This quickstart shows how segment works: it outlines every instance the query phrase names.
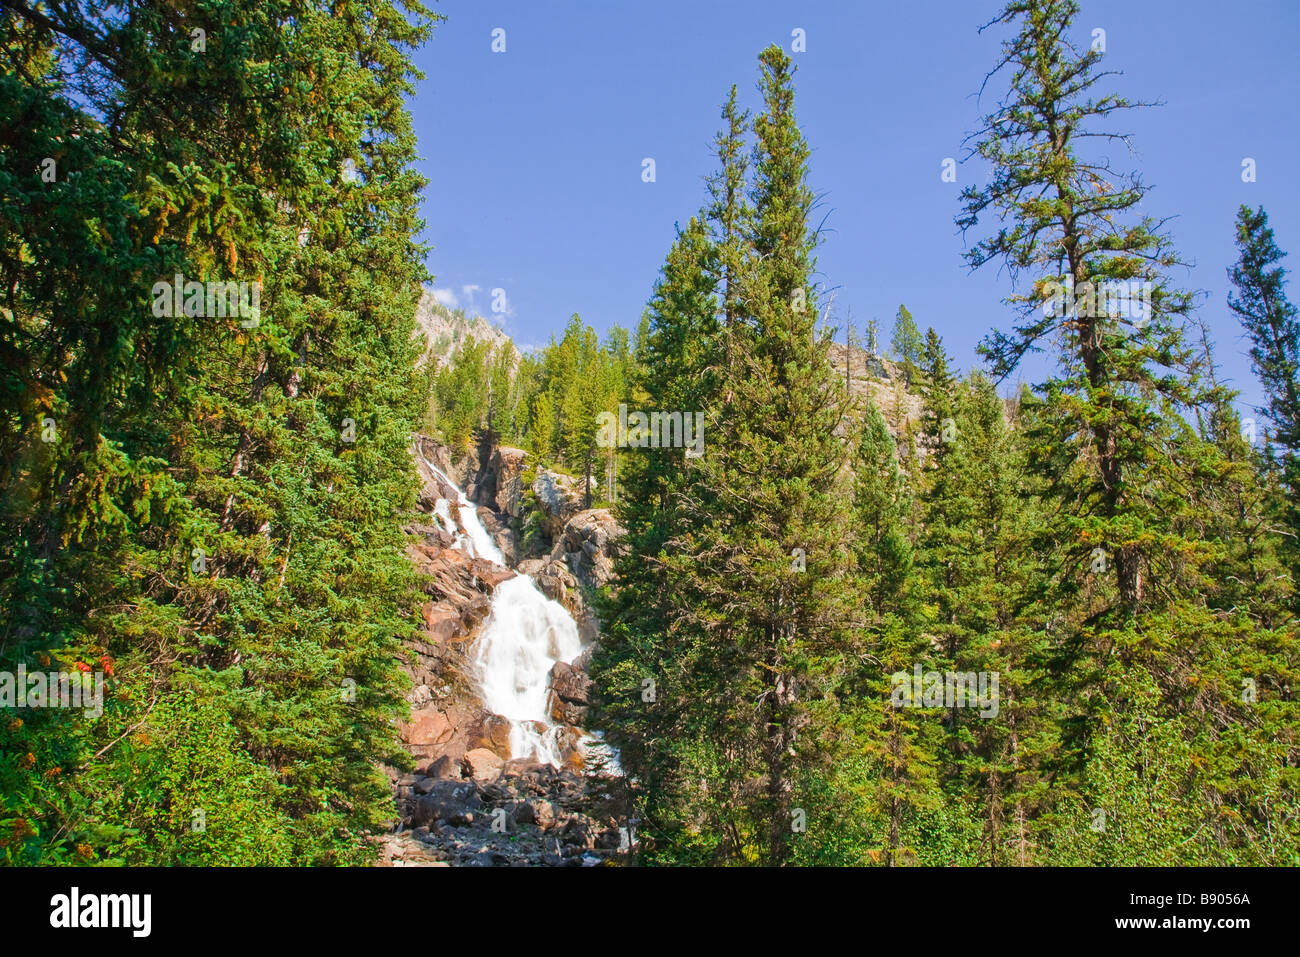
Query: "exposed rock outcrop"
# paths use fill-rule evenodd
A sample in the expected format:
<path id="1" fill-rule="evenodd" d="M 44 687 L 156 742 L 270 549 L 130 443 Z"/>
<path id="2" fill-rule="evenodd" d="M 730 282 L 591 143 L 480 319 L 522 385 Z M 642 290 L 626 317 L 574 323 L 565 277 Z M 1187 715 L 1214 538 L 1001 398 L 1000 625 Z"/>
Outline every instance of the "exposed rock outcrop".
<path id="1" fill-rule="evenodd" d="M 487 345 L 492 352 L 511 344 L 509 337 L 504 330 L 480 316 L 473 316 L 447 307 L 437 301 L 432 290 L 425 287 L 416 310 L 417 329 L 415 335 L 423 338 L 424 349 L 417 366 L 431 361 L 438 365 L 455 361 L 455 355 L 470 338 Z"/>
<path id="2" fill-rule="evenodd" d="M 523 506 L 523 484 L 522 479 L 527 453 L 520 449 L 502 446 L 493 450 L 477 482 L 475 501 L 512 518 L 520 517 Z"/>
<path id="3" fill-rule="evenodd" d="M 552 669 L 550 677 L 551 690 L 548 707 L 553 718 L 563 723 L 576 726 L 584 726 L 590 699 L 591 680 L 586 673 L 584 664 L 570 664 L 559 661 Z"/>
<path id="4" fill-rule="evenodd" d="M 592 509 L 579 512 L 569 519 L 553 554 L 557 551 L 563 555 L 573 573 L 581 584 L 590 589 L 596 589 L 608 583 L 613 577 L 616 542 L 626 533 L 617 523 L 608 509 Z"/>
<path id="5" fill-rule="evenodd" d="M 563 605 L 578 623 L 584 643 L 595 641 L 599 634 L 599 621 L 590 603 L 589 593 L 607 584 L 613 575 L 617 544 L 624 532 L 607 508 L 577 511 L 568 520 L 556 540 L 551 552 L 544 558 L 522 561 L 518 567 L 520 572 L 531 575 L 544 594 Z"/>
<path id="6" fill-rule="evenodd" d="M 545 524 L 548 537 L 554 540 L 561 534 L 567 522 L 583 508 L 584 499 L 582 484 L 578 479 L 547 469 L 539 469 L 532 488 L 536 501 L 546 520 Z"/>

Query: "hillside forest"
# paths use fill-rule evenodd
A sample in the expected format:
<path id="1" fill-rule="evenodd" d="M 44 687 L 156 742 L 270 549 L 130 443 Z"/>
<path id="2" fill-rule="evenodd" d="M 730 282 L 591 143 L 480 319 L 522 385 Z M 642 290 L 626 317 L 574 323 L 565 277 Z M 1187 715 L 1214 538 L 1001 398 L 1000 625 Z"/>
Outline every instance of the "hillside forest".
<path id="1" fill-rule="evenodd" d="M 938 332 L 949 319 L 898 310 L 888 331 L 841 316 L 818 265 L 814 152 L 797 123 L 795 63 L 777 45 L 758 53 L 753 97 L 725 89 L 699 209 L 683 211 L 643 312 L 598 331 L 576 313 L 543 347 L 524 350 L 438 303 L 421 306 L 463 334 L 425 344 L 415 317 L 428 276 L 420 234 L 420 179 L 407 99 L 418 76 L 410 58 L 439 20 L 416 3 L 211 0 L 184 16 L 170 3 L 139 3 L 125 20 L 80 4 L 0 3 L 0 541 L 0 667 L 103 673 L 104 712 L 0 708 L 0 859 L 9 864 L 367 864 L 393 812 L 382 765 L 406 766 L 396 728 L 408 711 L 401 645 L 419 624 L 419 582 L 403 551 L 418 489 L 410 436 L 423 432 L 459 456 L 483 445 L 522 448 L 532 464 L 572 475 L 588 506 L 608 507 L 623 530 L 612 581 L 592 596 L 600 618 L 589 723 L 617 753 L 637 844 L 621 863 L 644 865 L 1300 865 L 1300 594 L 1300 325 L 1266 210 L 1242 205 L 1235 221 L 1236 261 L 1198 266 L 1230 274 L 1226 302 L 1197 301 L 1158 197 L 1138 174 L 1109 167 L 1094 146 L 1129 108 L 1095 50 L 1074 43 L 1075 0 L 1009 0 L 996 22 L 1008 39 L 989 55 L 996 101 L 970 143 L 992 174 L 963 190 L 952 219 L 966 239 L 967 267 L 1004 278 L 1003 323 L 984 336 L 977 368 L 960 368 Z M 1267 398 L 1251 410 L 1221 381 L 1205 312 L 1232 315 Z M 212 313 L 211 281 L 260 283 L 258 308 Z M 677 430 L 636 427 L 637 417 L 702 423 L 694 448 Z M 192 47 L 196 16 L 219 41 Z M 1033 361 L 1033 385 L 1011 386 Z"/>

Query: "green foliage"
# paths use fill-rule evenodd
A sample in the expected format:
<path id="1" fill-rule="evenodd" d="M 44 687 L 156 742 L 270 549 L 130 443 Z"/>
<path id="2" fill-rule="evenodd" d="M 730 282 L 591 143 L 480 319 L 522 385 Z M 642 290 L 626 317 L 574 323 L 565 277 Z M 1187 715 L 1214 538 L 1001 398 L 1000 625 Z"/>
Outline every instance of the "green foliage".
<path id="1" fill-rule="evenodd" d="M 1300 574 L 1300 463 L 1300 324 L 1296 309 L 1285 294 L 1286 271 L 1279 263 L 1285 255 L 1276 245 L 1263 207 L 1253 210 L 1244 205 L 1239 209 L 1236 225 L 1239 260 L 1228 272 L 1236 293 L 1229 293 L 1228 308 L 1237 316 L 1251 342 L 1251 361 L 1269 402 L 1261 411 L 1271 426 L 1269 445 L 1270 465 L 1283 494 L 1274 503 L 1273 513 L 1290 529 L 1286 547 L 1292 579 Z"/>
<path id="2" fill-rule="evenodd" d="M 902 365 L 905 380 L 909 385 L 913 382 L 924 355 L 925 344 L 916 323 L 905 305 L 899 304 L 891 336 L 891 353 L 893 358 Z"/>
<path id="3" fill-rule="evenodd" d="M 535 352 L 520 356 L 508 341 L 498 345 L 477 341 L 471 336 L 445 354 L 431 376 L 430 397 L 424 427 L 460 454 L 485 436 L 532 451 L 544 460 L 584 475 L 591 498 L 599 498 L 604 484 L 598 471 L 603 467 L 616 468 L 617 447 L 600 445 L 602 413 L 617 416 L 619 403 L 626 399 L 637 362 L 626 329 L 613 325 L 601 344 L 595 331 L 574 313 L 560 339 Z"/>
<path id="4" fill-rule="evenodd" d="M 220 704 L 200 702 L 193 694 L 178 693 L 160 702 L 117 748 L 110 761 L 93 763 L 79 778 L 88 798 L 74 796 L 68 809 L 69 827 L 64 839 L 73 844 L 89 844 L 96 859 L 125 864 L 264 866 L 293 863 L 293 818 L 277 809 L 279 784 L 272 770 L 251 757 Z"/>
<path id="5" fill-rule="evenodd" d="M 1129 220 L 1146 187 L 1074 152 L 1081 133 L 1108 138 L 1099 121 L 1130 103 L 1095 91 L 1099 53 L 1068 41 L 1076 5 L 1068 0 L 1012 0 L 997 21 L 1013 28 L 1003 52 L 1011 89 L 974 143 L 993 168 L 991 184 L 965 191 L 964 229 L 995 215 L 995 230 L 972 246 L 971 265 L 998 260 L 1034 284 L 1011 299 L 1022 321 L 984 342 L 994 376 L 956 376 L 933 328 L 923 339 L 901 306 L 892 349 L 922 403 L 919 433 L 902 412 L 889 423 L 872 403 L 850 408 L 816 322 L 806 147 L 793 120 L 789 60 L 775 48 L 761 54 L 763 110 L 752 122 L 753 155 L 741 163 L 745 113 L 728 97 L 705 211 L 677 233 L 637 338 L 639 402 L 705 409 L 709 451 L 698 461 L 665 449 L 628 457 L 618 515 L 629 532 L 602 615 L 606 631 L 593 666 L 596 723 L 619 749 L 641 821 L 639 860 L 646 864 L 1129 865 L 1295 863 L 1297 852 L 1296 624 L 1285 547 L 1288 474 L 1243 438 L 1232 392 L 1217 384 L 1208 339 L 1197 354 L 1187 340 L 1190 298 L 1167 282 L 1177 255 L 1151 219 Z M 1261 377 L 1272 386 L 1274 435 L 1286 437 L 1291 317 L 1263 214 L 1242 212 L 1234 307 L 1252 333 Z M 996 714 L 948 701 L 899 703 L 898 679 L 915 671 L 996 678 Z M 1051 285 L 1131 281 L 1149 284 L 1149 314 L 1042 305 Z M 1047 343 L 1060 355 L 1055 373 L 1007 401 L 995 384 Z"/>
<path id="6" fill-rule="evenodd" d="M 1300 324 L 1295 307 L 1285 295 L 1286 270 L 1277 263 L 1286 255 L 1277 248 L 1264 208 L 1253 210 L 1243 205 L 1238 212 L 1236 225 L 1239 260 L 1228 273 L 1236 292 L 1229 294 L 1228 303 L 1231 310 L 1239 319 L 1251 340 L 1251 359 L 1270 402 L 1265 411 L 1273 427 L 1273 438 L 1284 454 L 1293 457 L 1300 453 Z"/>
<path id="7" fill-rule="evenodd" d="M 613 736 L 646 791 L 655 841 L 689 855 L 709 854 L 716 860 L 777 864 L 791 860 L 791 821 L 801 769 L 816 763 L 815 734 L 805 728 L 815 714 L 798 689 L 829 679 L 847 634 L 854 595 L 842 587 L 849 559 L 842 546 L 848 516 L 841 469 L 847 453 L 835 433 L 847 405 L 828 357 L 829 338 L 816 331 L 817 307 L 810 279 L 814 241 L 806 224 L 813 197 L 804 180 L 809 152 L 794 122 L 791 62 L 774 46 L 760 56 L 764 112 L 755 118 L 749 215 L 731 212 L 740 191 L 726 190 L 713 212 L 723 246 L 711 240 L 698 219 L 678 236 L 652 304 L 649 374 L 643 383 L 655 408 L 693 397 L 703 405 L 710 453 L 691 460 L 678 451 L 651 459 L 637 475 L 638 490 L 625 510 L 635 549 L 655 549 L 650 569 L 626 568 L 606 650 L 593 668 L 605 692 L 607 721 L 620 723 Z M 734 182 L 734 96 L 723 111 L 729 127 L 718 139 L 721 183 Z M 748 255 L 726 274 L 726 223 L 746 222 Z M 649 708 L 629 695 L 647 676 L 661 689 Z M 723 324 L 717 325 L 715 285 L 721 277 L 735 284 L 723 286 Z"/>
<path id="8" fill-rule="evenodd" d="M 404 712 L 399 639 L 412 628 L 416 595 L 401 528 L 416 494 L 408 444 L 424 398 L 412 338 L 422 266 L 412 132 L 405 104 L 417 77 L 408 52 L 428 36 L 432 18 L 416 3 L 273 4 L 211 0 L 186 12 L 207 31 L 206 51 L 197 51 L 166 6 L 140 5 L 129 19 L 73 4 L 35 16 L 22 6 L 6 9 L 0 28 L 4 59 L 0 137 L 19 146 L 0 155 L 6 202 L 0 210 L 0 273 L 14 295 L 0 314 L 0 536 L 0 666 L 109 672 L 102 717 L 37 708 L 0 715 L 6 859 L 25 863 L 342 863 L 366 858 L 366 834 L 391 816 L 391 798 L 375 762 L 402 760 L 393 721 Z M 213 312 L 200 295 L 178 314 L 159 309 L 156 282 L 260 282 L 260 314 Z M 53 181 L 41 177 L 45 156 L 56 160 Z M 193 829 L 193 810 L 202 808 L 206 829 Z"/>
<path id="9" fill-rule="evenodd" d="M 611 489 L 626 536 L 602 613 L 591 724 L 617 746 L 639 822 L 637 859 L 646 864 L 1019 865 L 1300 864 L 1300 649 L 1295 618 L 1298 322 L 1264 210 L 1240 209 L 1229 305 L 1249 335 L 1271 430 L 1255 449 L 1189 320 L 1192 299 L 1168 279 L 1178 257 L 1157 223 L 1138 213 L 1147 188 L 1080 146 L 1119 137 L 1104 124 L 1133 103 L 1099 90 L 1101 52 L 1072 42 L 1074 0 L 1010 0 L 994 23 L 1010 29 L 998 67 L 1008 91 L 972 141 L 992 178 L 963 192 L 962 229 L 983 228 L 968 262 L 1007 266 L 1019 319 L 982 345 L 994 377 L 954 374 L 940 338 L 899 306 L 891 347 L 922 407 L 919 424 L 851 400 L 819 313 L 809 149 L 796 122 L 792 60 L 775 45 L 761 52 L 758 113 L 726 96 L 704 208 L 679 229 L 634 335 L 614 325 L 603 340 L 578 316 L 537 352 L 457 334 L 418 369 L 413 312 L 424 276 L 408 99 L 418 76 L 409 57 L 436 19 L 416 3 L 200 0 L 185 11 L 209 36 L 200 53 L 166 4 L 136 4 L 129 19 L 72 4 L 6 4 L 0 23 L 0 282 L 0 668 L 101 676 L 103 709 L 7 708 L 0 715 L 0 855 L 7 865 L 363 864 L 393 808 L 379 764 L 404 765 L 394 726 L 405 713 L 401 641 L 417 621 L 418 589 L 401 530 L 416 500 L 408 437 L 421 424 L 460 451 L 486 437 L 530 449 L 525 484 L 548 463 L 585 475 L 589 503 Z M 619 408 L 704 415 L 706 450 L 608 447 L 606 422 Z M 156 282 L 260 282 L 260 316 L 157 309 Z M 997 677 L 996 714 L 946 701 L 899 701 L 898 680 L 916 671 Z M 1043 303 L 1054 287 L 1146 282 L 1149 314 Z M 996 385 L 1045 345 L 1059 358 L 1044 380 L 1008 401 Z M 533 512 L 521 524 L 525 548 L 541 549 L 543 532 Z"/>

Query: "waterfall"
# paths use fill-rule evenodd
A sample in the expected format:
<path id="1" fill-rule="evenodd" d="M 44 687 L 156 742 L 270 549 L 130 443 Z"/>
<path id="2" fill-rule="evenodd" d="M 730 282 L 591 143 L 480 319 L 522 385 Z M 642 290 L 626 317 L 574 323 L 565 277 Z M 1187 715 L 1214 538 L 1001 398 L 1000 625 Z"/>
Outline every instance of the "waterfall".
<path id="1" fill-rule="evenodd" d="M 528 575 L 521 575 L 500 584 L 494 592 L 491 614 L 473 649 L 472 656 L 485 707 L 511 721 L 510 744 L 512 757 L 530 757 L 559 766 L 562 759 L 558 740 L 561 727 L 553 723 L 547 710 L 550 670 L 557 661 L 571 662 L 583 650 L 576 623 L 561 604 L 545 597 Z"/>
<path id="2" fill-rule="evenodd" d="M 489 617 L 471 649 L 471 661 L 485 709 L 509 720 L 511 758 L 533 758 L 559 767 L 562 760 L 560 737 L 563 728 L 552 720 L 547 710 L 550 671 L 558 661 L 571 662 L 581 653 L 583 647 L 576 622 L 562 605 L 544 596 L 529 575 L 519 574 L 495 587 Z M 504 568 L 508 564 L 478 517 L 477 509 L 446 474 L 426 459 L 417 443 L 416 454 L 422 464 L 456 492 L 458 520 L 452 516 L 448 499 L 439 498 L 433 511 L 441 526 L 455 538 L 455 548 Z"/>
<path id="3" fill-rule="evenodd" d="M 473 557 L 480 558 L 502 567 L 507 565 L 505 558 L 479 519 L 476 508 L 459 488 L 441 469 L 429 462 L 417 444 L 416 451 L 419 460 L 433 473 L 441 478 L 446 485 L 456 492 L 460 524 L 460 529 L 451 515 L 449 500 L 442 498 L 437 499 L 434 512 L 443 528 L 455 537 L 454 547 L 466 551 Z"/>

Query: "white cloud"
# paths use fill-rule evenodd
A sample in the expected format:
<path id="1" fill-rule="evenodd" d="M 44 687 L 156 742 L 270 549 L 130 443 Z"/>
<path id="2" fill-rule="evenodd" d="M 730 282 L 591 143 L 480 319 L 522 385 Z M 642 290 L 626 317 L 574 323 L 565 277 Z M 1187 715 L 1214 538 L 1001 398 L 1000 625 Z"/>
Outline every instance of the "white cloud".
<path id="1" fill-rule="evenodd" d="M 476 293 L 480 291 L 481 287 L 475 284 L 466 284 L 461 286 L 461 297 L 464 304 L 464 308 L 466 313 L 472 316 L 482 315 L 478 307 Z"/>
<path id="2" fill-rule="evenodd" d="M 435 287 L 433 291 L 434 299 L 448 309 L 456 309 L 459 305 L 459 298 L 455 292 L 450 288 L 437 288 Z"/>

